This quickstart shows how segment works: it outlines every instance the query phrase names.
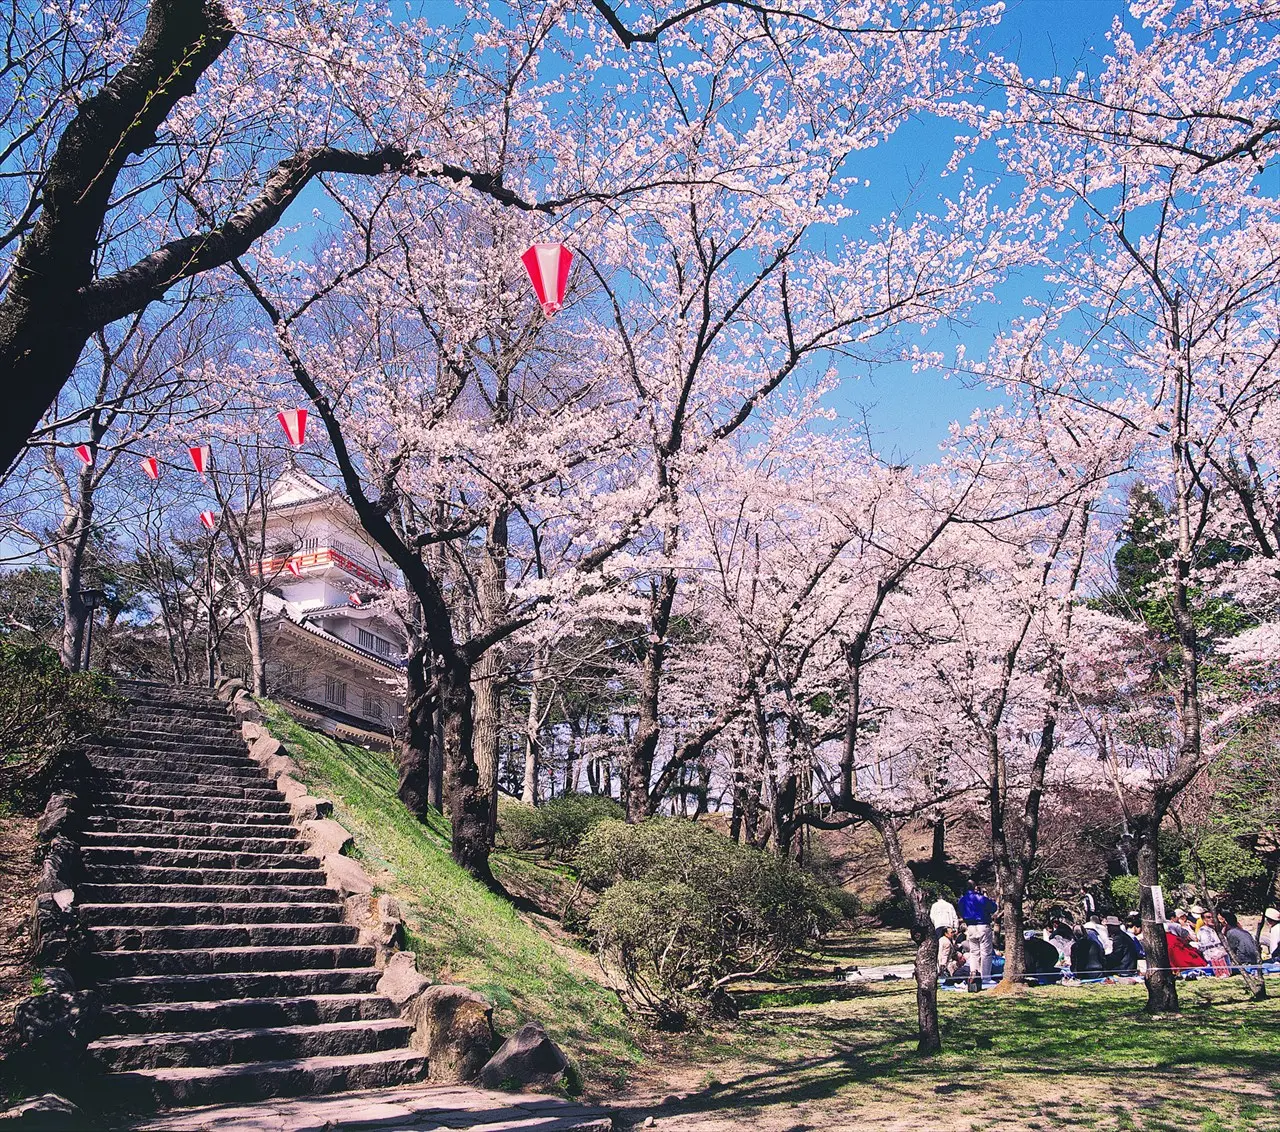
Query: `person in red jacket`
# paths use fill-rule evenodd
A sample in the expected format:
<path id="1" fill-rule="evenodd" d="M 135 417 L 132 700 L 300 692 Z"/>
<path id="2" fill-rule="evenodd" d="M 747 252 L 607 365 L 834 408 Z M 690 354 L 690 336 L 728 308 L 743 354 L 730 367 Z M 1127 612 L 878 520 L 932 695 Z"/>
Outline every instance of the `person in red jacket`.
<path id="1" fill-rule="evenodd" d="M 1171 969 L 1180 970 L 1202 968 L 1206 966 L 1206 962 L 1202 954 L 1187 941 L 1176 933 L 1166 930 L 1166 939 Z"/>

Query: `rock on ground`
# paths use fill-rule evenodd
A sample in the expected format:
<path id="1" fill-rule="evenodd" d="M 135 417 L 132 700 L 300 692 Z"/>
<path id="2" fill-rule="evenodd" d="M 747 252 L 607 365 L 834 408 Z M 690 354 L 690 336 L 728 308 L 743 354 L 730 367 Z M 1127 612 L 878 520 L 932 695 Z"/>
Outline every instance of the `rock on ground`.
<path id="1" fill-rule="evenodd" d="M 568 1059 L 538 1022 L 527 1022 L 506 1041 L 481 1071 L 481 1082 L 488 1087 L 509 1087 L 512 1083 L 523 1086 L 528 1085 L 545 1087 L 557 1083 L 568 1066 Z"/>

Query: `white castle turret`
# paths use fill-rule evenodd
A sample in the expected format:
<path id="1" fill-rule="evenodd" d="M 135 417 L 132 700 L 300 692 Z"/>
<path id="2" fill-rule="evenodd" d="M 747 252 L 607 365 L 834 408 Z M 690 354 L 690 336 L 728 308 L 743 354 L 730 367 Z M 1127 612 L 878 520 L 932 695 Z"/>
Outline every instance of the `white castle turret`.
<path id="1" fill-rule="evenodd" d="M 363 740 L 389 738 L 403 714 L 405 635 L 399 619 L 382 599 L 399 578 L 392 563 L 367 539 L 348 500 L 297 468 L 285 472 L 270 489 L 265 528 L 267 555 L 258 570 L 270 582 L 264 605 L 263 636 L 269 692 L 299 717 L 338 735 Z"/>

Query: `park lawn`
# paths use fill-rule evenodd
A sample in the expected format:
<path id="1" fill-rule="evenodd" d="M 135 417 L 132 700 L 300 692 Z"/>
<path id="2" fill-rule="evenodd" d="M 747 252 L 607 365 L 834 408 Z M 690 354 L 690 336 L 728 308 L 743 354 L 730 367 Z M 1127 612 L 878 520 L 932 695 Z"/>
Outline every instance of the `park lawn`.
<path id="1" fill-rule="evenodd" d="M 758 1132 L 813 1129 L 943 1130 L 1080 1128 L 1174 1132 L 1280 1128 L 1280 998 L 1259 1004 L 1244 1002 L 1239 980 L 1210 980 L 1181 985 L 1183 1013 L 1176 1017 L 1150 1019 L 1143 1013 L 1143 987 L 1041 988 L 1014 995 L 943 993 L 939 996 L 946 1051 L 932 1059 L 914 1055 L 914 983 L 871 984 L 853 1000 L 747 1012 L 734 1027 L 674 1040 L 630 1090 L 626 1112 L 632 1124 L 654 1114 L 658 1127 L 716 1132 L 749 1123 Z"/>
<path id="2" fill-rule="evenodd" d="M 305 783 L 314 794 L 334 800 L 334 817 L 353 834 L 356 852 L 380 888 L 400 899 L 419 968 L 436 982 L 463 984 L 485 995 L 495 1006 L 495 1027 L 507 1034 L 529 1019 L 541 1022 L 571 1057 L 590 1095 L 616 1090 L 643 1056 L 624 1019 L 617 996 L 592 976 L 593 959 L 532 915 L 524 915 L 459 869 L 450 859 L 447 822 L 437 813 L 425 824 L 415 819 L 397 797 L 397 775 L 389 754 L 338 741 L 302 727 L 276 706 L 264 701 L 269 727 L 303 768 Z M 520 889 L 533 885 L 537 865 L 498 853 L 493 862 L 496 873 L 505 879 L 525 879 Z"/>

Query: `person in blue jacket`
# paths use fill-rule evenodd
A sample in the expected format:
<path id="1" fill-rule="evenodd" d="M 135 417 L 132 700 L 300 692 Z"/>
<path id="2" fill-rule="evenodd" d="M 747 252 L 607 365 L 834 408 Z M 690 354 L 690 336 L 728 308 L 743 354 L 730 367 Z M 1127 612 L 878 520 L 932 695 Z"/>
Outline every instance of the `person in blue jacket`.
<path id="1" fill-rule="evenodd" d="M 984 980 L 990 977 L 993 953 L 993 920 L 998 910 L 998 904 L 988 896 L 980 885 L 971 884 L 958 903 L 959 915 L 966 925 L 966 939 L 969 944 L 970 967 L 975 973 L 979 972 Z"/>

